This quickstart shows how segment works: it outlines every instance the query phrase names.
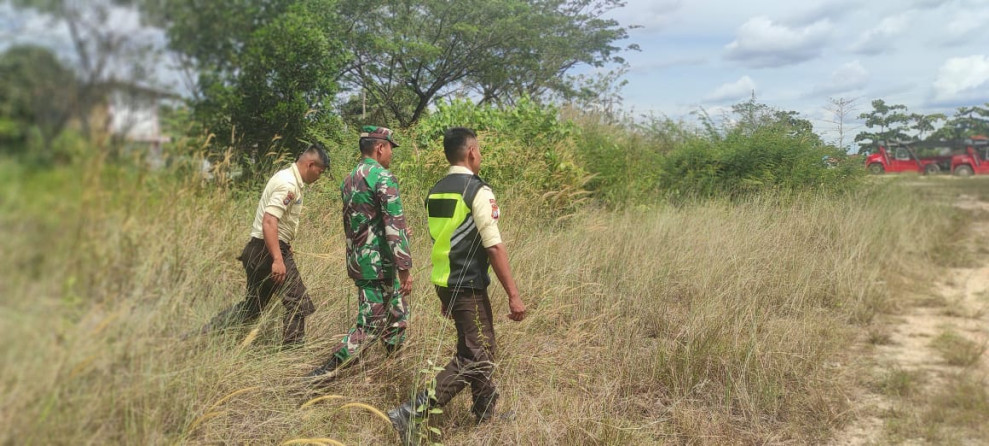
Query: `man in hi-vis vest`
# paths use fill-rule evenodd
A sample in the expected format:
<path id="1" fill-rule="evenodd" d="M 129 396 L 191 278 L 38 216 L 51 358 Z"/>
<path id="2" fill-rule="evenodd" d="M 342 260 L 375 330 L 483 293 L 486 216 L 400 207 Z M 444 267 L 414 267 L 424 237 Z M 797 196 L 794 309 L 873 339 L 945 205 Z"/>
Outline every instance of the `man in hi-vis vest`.
<path id="1" fill-rule="evenodd" d="M 509 267 L 508 256 L 497 226 L 500 212 L 491 188 L 476 175 L 480 169 L 481 155 L 476 134 L 468 128 L 451 128 L 444 133 L 444 151 L 450 166 L 447 175 L 430 190 L 426 202 L 429 232 L 433 242 L 431 280 L 441 301 L 443 315 L 453 318 L 457 331 L 457 353 L 436 377 L 435 397 L 430 397 L 428 392 L 421 392 L 411 401 L 389 411 L 388 415 L 405 445 L 415 441 L 413 418 L 422 415 L 430 408 L 444 406 L 469 383 L 473 399 L 472 411 L 479 422 L 487 421 L 492 415 L 498 396 L 492 376 L 496 349 L 491 306 L 487 293 L 490 280 L 487 269 L 492 268 L 508 296 L 511 320 L 520 321 L 525 317 L 525 306 L 520 297 Z"/>

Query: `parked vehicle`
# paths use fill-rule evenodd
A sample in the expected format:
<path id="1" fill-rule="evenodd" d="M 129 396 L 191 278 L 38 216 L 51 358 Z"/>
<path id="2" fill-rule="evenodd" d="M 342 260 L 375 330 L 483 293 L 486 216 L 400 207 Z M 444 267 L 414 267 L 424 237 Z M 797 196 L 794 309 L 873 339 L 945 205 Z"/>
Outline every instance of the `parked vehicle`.
<path id="1" fill-rule="evenodd" d="M 954 175 L 961 176 L 970 176 L 976 174 L 989 174 L 989 138 L 982 136 L 977 136 L 965 141 L 965 152 L 961 154 L 957 154 L 952 157 L 951 167 L 951 171 Z"/>
<path id="2" fill-rule="evenodd" d="M 873 174 L 891 173 L 914 172 L 922 174 L 934 174 L 942 171 L 942 166 L 950 163 L 951 155 L 946 155 L 923 157 L 919 157 L 910 143 L 890 142 L 887 149 L 887 142 L 880 142 L 878 152 L 867 156 L 865 161 L 865 165 L 868 171 Z"/>

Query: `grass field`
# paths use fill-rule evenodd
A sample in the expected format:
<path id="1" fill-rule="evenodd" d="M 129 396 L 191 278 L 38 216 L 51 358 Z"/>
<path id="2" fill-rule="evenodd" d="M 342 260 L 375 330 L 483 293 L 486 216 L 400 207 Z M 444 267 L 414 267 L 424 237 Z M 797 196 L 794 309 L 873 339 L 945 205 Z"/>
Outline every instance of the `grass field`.
<path id="1" fill-rule="evenodd" d="M 737 202 L 713 201 L 675 207 L 644 205 L 614 211 L 591 207 L 562 222 L 531 216 L 539 200 L 502 191 L 502 231 L 529 316 L 522 324 L 507 321 L 507 299 L 498 287 L 491 287 L 501 359 L 496 376 L 502 393 L 501 408 L 514 411 L 516 417 L 474 428 L 466 394 L 458 397 L 428 424 L 442 433 L 431 439 L 448 444 L 734 444 L 824 441 L 848 420 L 849 390 L 857 372 L 854 341 L 868 336 L 873 316 L 893 305 L 899 291 L 922 282 L 954 254 L 942 247 L 964 220 L 942 200 L 884 179 L 845 195 L 760 196 Z M 280 305 L 273 305 L 258 323 L 217 335 L 181 340 L 221 308 L 241 298 L 245 281 L 237 256 L 246 241 L 259 191 L 223 190 L 172 176 L 125 171 L 99 164 L 34 173 L 0 161 L 0 252 L 0 365 L 0 444 L 276 444 L 295 439 L 328 438 L 347 444 L 389 444 L 398 441 L 390 426 L 366 406 L 384 410 L 403 401 L 453 354 L 455 334 L 452 323 L 438 315 L 439 304 L 428 283 L 428 241 L 419 190 L 404 191 L 414 237 L 415 280 L 410 337 L 403 354 L 387 360 L 379 346 L 321 393 L 308 392 L 299 378 L 323 360 L 352 322 L 356 301 L 342 261 L 343 246 L 336 184 L 323 180 L 309 191 L 296 250 L 299 267 L 318 308 L 308 323 L 308 342 L 301 350 L 280 350 Z M 888 383 L 891 389 L 902 388 L 906 375 Z"/>

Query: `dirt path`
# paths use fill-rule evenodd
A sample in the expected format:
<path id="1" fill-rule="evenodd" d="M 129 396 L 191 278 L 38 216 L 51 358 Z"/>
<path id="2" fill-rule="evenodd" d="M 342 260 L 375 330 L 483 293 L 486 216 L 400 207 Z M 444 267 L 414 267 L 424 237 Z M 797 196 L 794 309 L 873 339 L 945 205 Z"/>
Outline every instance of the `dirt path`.
<path id="1" fill-rule="evenodd" d="M 883 327 L 868 340 L 874 350 L 870 368 L 871 382 L 864 383 L 865 394 L 855 400 L 854 420 L 831 444 L 838 445 L 933 444 L 989 444 L 984 427 L 971 428 L 970 423 L 989 424 L 989 412 L 984 405 L 989 373 L 989 355 L 985 352 L 989 341 L 989 203 L 963 193 L 956 198 L 955 206 L 973 214 L 972 223 L 965 229 L 963 245 L 972 267 L 949 268 L 933 288 L 933 295 L 911 297 L 903 302 L 896 314 L 885 316 L 879 325 Z M 967 388 L 958 385 L 973 380 L 982 389 L 974 406 L 965 400 Z M 958 353 L 967 353 L 968 360 L 956 358 Z"/>

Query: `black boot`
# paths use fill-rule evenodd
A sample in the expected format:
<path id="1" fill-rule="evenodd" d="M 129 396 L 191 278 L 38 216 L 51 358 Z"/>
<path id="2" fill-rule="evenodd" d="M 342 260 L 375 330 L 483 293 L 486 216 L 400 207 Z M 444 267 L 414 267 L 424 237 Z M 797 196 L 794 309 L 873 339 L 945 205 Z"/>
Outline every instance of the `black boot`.
<path id="1" fill-rule="evenodd" d="M 385 345 L 386 353 L 386 357 L 390 357 L 394 355 L 401 350 L 402 346 L 402 344 L 395 345 L 386 343 Z"/>
<path id="2" fill-rule="evenodd" d="M 332 355 L 324 364 L 311 371 L 306 377 L 312 379 L 321 378 L 325 375 L 335 371 L 344 363 L 336 355 Z"/>
<path id="3" fill-rule="evenodd" d="M 495 413 L 495 406 L 500 395 L 496 391 L 491 394 L 486 396 L 482 396 L 475 399 L 471 410 L 476 415 L 478 424 L 479 424 L 489 421 Z"/>
<path id="4" fill-rule="evenodd" d="M 290 317 L 286 316 L 283 325 L 283 346 L 289 348 L 301 346 L 304 344 L 305 331 L 305 316 L 298 315 L 294 315 Z"/>
<path id="5" fill-rule="evenodd" d="M 427 392 L 420 392 L 413 400 L 405 403 L 393 409 L 389 410 L 387 414 L 399 436 L 402 446 L 409 446 L 418 443 L 416 419 L 421 418 L 427 413 L 433 403 Z"/>

